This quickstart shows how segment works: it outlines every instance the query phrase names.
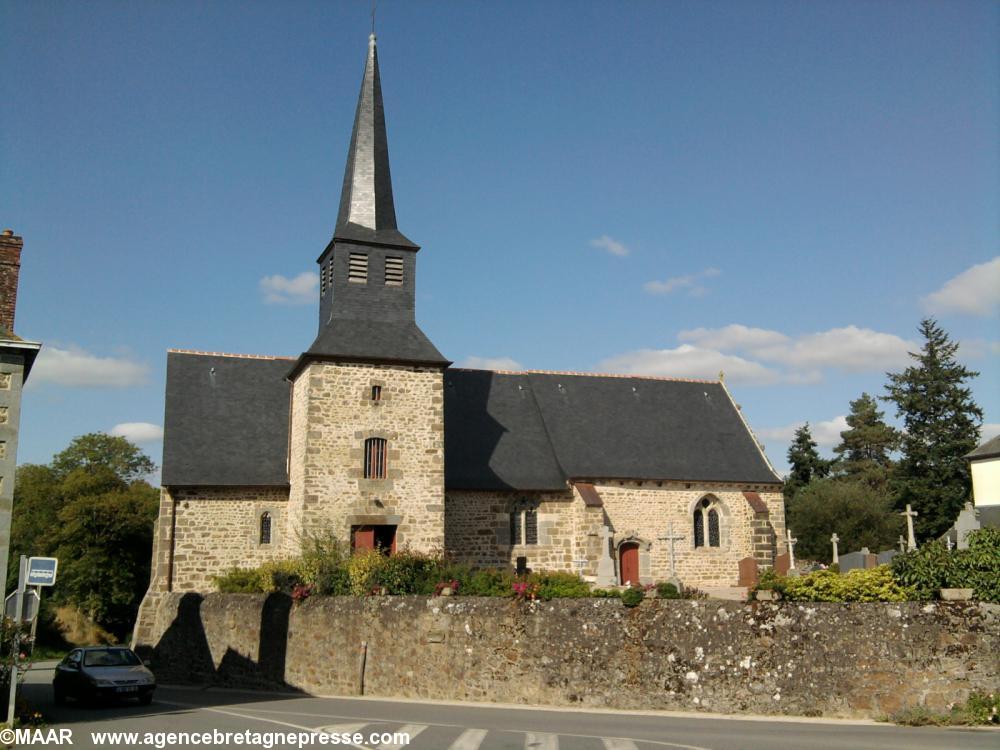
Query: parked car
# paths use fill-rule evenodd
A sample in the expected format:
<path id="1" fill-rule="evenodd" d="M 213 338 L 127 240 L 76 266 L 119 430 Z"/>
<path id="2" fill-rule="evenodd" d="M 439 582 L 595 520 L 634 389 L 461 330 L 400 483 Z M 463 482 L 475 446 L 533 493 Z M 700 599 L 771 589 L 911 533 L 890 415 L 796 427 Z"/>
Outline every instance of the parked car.
<path id="1" fill-rule="evenodd" d="M 57 666 L 53 680 L 54 703 L 63 704 L 68 696 L 80 700 L 119 699 L 136 698 L 143 706 L 151 703 L 156 684 L 154 675 L 132 650 L 124 647 L 102 646 L 73 649 Z"/>

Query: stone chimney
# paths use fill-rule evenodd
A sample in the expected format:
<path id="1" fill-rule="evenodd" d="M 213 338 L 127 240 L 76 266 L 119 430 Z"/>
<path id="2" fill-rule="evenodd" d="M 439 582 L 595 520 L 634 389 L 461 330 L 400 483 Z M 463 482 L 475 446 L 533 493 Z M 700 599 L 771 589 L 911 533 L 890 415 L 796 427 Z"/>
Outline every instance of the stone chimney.
<path id="1" fill-rule="evenodd" d="M 5 229 L 0 235 L 0 329 L 9 334 L 13 334 L 20 265 L 20 258 L 23 245 L 23 238 L 14 234 L 11 229 Z"/>

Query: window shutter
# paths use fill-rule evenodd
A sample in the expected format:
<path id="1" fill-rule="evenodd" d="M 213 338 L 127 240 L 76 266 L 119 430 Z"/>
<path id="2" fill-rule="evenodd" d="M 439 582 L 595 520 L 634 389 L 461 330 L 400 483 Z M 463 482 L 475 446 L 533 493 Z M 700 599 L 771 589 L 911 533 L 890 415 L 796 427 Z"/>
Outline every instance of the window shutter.
<path id="1" fill-rule="evenodd" d="M 393 286 L 402 286 L 403 282 L 403 260 L 401 257 L 387 256 L 385 259 L 385 284 Z"/>
<path id="2" fill-rule="evenodd" d="M 368 263 L 368 256 L 363 253 L 349 253 L 349 269 L 348 278 L 350 282 L 357 283 L 367 283 Z"/>

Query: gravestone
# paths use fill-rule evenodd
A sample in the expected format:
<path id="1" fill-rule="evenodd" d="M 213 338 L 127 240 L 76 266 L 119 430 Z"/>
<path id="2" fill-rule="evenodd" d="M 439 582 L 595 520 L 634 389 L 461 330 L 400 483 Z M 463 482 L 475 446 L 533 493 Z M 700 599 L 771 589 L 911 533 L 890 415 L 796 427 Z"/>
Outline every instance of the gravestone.
<path id="1" fill-rule="evenodd" d="M 954 527 L 958 549 L 968 549 L 968 544 L 967 535 L 972 531 L 980 529 L 979 513 L 974 507 L 972 503 L 967 502 L 957 518 Z"/>
<path id="2" fill-rule="evenodd" d="M 774 566 L 775 571 L 780 575 L 787 575 L 791 567 L 791 561 L 789 553 L 785 553 L 775 557 Z"/>
<path id="3" fill-rule="evenodd" d="M 739 560 L 739 574 L 738 585 L 744 587 L 751 587 L 756 586 L 759 581 L 759 568 L 755 557 L 747 557 Z"/>
<path id="4" fill-rule="evenodd" d="M 859 551 L 846 554 L 840 556 L 840 572 L 845 573 L 854 569 L 865 569 L 875 567 L 878 563 L 877 556 L 873 554 L 865 547 Z"/>
<path id="5" fill-rule="evenodd" d="M 897 555 L 901 553 L 897 549 L 890 549 L 882 552 L 878 554 L 877 559 L 877 563 L 878 565 L 891 563 L 892 559 Z"/>

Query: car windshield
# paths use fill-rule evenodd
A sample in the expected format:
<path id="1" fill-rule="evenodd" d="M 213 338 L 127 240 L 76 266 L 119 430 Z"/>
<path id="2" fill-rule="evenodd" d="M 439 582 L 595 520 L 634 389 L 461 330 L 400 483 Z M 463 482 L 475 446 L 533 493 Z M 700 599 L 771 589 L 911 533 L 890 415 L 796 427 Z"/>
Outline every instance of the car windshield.
<path id="1" fill-rule="evenodd" d="M 129 649 L 119 648 L 108 648 L 85 651 L 84 662 L 84 666 L 89 667 L 104 667 L 135 666 L 141 663 L 137 656 Z"/>

